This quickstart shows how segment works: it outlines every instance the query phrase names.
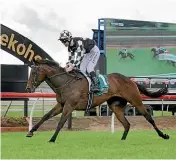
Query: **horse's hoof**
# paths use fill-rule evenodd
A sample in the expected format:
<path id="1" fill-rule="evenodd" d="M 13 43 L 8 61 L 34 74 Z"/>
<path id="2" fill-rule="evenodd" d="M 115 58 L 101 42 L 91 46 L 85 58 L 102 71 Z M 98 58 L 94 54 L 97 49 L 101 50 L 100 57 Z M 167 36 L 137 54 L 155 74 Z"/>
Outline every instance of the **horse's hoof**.
<path id="1" fill-rule="evenodd" d="M 28 132 L 29 133 L 25 136 L 27 137 L 32 137 L 33 135 L 33 133 L 32 132 Z"/>
<path id="2" fill-rule="evenodd" d="M 54 144 L 55 140 L 56 139 L 51 138 L 49 141 L 49 142 L 53 142 Z"/>
<path id="3" fill-rule="evenodd" d="M 52 140 L 48 141 L 51 143 L 55 143 L 55 140 L 50 139 Z"/>
<path id="4" fill-rule="evenodd" d="M 169 139 L 170 138 L 169 135 L 165 134 L 164 135 L 164 139 Z"/>
<path id="5" fill-rule="evenodd" d="M 123 141 L 127 139 L 123 138 L 121 140 Z"/>

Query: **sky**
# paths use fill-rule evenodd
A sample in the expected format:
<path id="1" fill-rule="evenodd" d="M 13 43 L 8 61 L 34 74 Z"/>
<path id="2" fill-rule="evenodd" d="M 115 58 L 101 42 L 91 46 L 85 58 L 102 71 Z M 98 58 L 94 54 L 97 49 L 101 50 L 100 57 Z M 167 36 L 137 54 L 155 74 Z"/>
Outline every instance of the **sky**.
<path id="1" fill-rule="evenodd" d="M 98 25 L 98 18 L 109 18 L 132 19 L 137 20 L 156 21 L 176 23 L 176 10 L 175 8 L 176 4 L 176 0 L 0 0 L 0 21 L 1 23 L 27 37 L 39 46 L 44 50 L 52 57 L 57 61 L 63 65 L 67 62 L 68 56 L 67 49 L 57 40 L 59 36 L 61 31 L 65 29 L 70 31 L 73 36 L 77 36 L 86 37 L 92 38 L 93 34 L 92 29 L 97 29 Z M 8 53 L 1 50 L 0 55 L 0 64 L 24 64 L 22 62 Z"/>

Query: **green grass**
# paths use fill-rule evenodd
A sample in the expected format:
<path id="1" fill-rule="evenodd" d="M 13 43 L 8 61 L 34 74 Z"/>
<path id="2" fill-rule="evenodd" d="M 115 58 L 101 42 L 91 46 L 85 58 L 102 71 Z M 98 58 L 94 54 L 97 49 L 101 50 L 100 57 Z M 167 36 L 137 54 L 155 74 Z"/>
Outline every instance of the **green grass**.
<path id="1" fill-rule="evenodd" d="M 11 105 L 10 109 L 21 109 L 21 111 L 15 111 L 9 110 L 7 114 L 6 113 L 6 118 L 7 116 L 10 117 L 23 117 L 24 115 L 24 110 L 23 112 L 24 106 L 14 106 L 16 105 L 12 106 Z M 33 117 L 42 117 L 43 115 L 43 111 L 42 106 L 36 106 L 34 111 L 33 113 Z M 7 106 L 1 106 L 0 108 L 4 111 L 1 111 L 1 117 L 3 117 L 7 109 Z M 84 111 L 76 111 L 76 115 L 77 117 L 82 116 L 84 116 Z M 51 107 L 45 106 L 44 114 L 46 114 Z M 28 111 L 28 116 L 30 116 L 30 111 Z M 59 117 L 62 115 L 60 114 L 55 117 Z M 74 117 L 74 114 L 73 115 Z"/>
<path id="2" fill-rule="evenodd" d="M 156 117 L 158 116 L 162 116 L 162 111 L 153 111 L 153 116 Z M 163 111 L 163 116 L 172 116 L 172 112 Z"/>
<path id="3" fill-rule="evenodd" d="M 128 137 L 126 141 L 121 141 L 122 131 L 118 131 L 113 134 L 109 132 L 76 131 L 70 132 L 66 131 L 62 131 L 58 137 L 55 143 L 49 143 L 48 141 L 51 137 L 54 131 L 48 132 L 38 132 L 31 138 L 25 138 L 26 133 L 2 133 L 2 158 L 11 159 L 61 159 L 65 158 L 69 159 L 82 158 L 91 158 L 108 159 L 114 158 L 118 159 L 125 158 L 131 158 L 135 159 L 140 158 L 140 159 L 145 158 L 152 159 L 150 158 L 165 159 L 176 158 L 176 142 L 176 131 L 172 130 L 163 131 L 169 134 L 171 138 L 169 140 L 165 140 L 157 136 L 156 131 L 145 131 L 130 131 Z"/>
<path id="4" fill-rule="evenodd" d="M 11 111 L 9 111 L 6 116 L 7 118 L 7 116 L 10 117 L 23 117 L 24 115 L 24 111 L 20 111 L 16 112 L 15 110 L 15 112 Z M 35 117 L 42 117 L 43 116 L 43 112 L 39 112 L 41 111 L 38 112 L 34 112 L 33 115 Z M 30 112 L 28 112 L 28 117 L 30 114 Z M 4 113 L 0 113 L 2 114 L 3 117 L 4 115 Z"/>
<path id="5" fill-rule="evenodd" d="M 10 111 L 10 109 L 6 116 L 7 117 L 23 117 L 24 113 L 24 111 Z M 42 117 L 43 115 L 43 113 L 42 108 L 41 111 L 34 111 L 33 113 L 33 117 Z M 84 111 L 76 111 L 76 115 L 77 117 L 84 116 Z M 155 117 L 156 116 L 162 116 L 162 111 L 153 111 Z M 171 112 L 163 111 L 163 116 L 172 116 L 172 113 Z M 23 106 L 15 106 L 15 108 L 19 109 L 23 109 Z M 5 112 L 1 112 L 1 116 L 3 117 Z M 59 117 L 62 115 L 60 114 L 55 117 Z M 5 109 L 8 107 L 5 108 L 5 106 L 3 106 L 2 109 Z M 28 112 L 28 116 L 30 116 L 30 112 Z M 47 111 L 43 112 L 45 113 L 47 113 Z M 42 107 L 38 107 L 38 109 L 40 108 Z M 14 109 L 13 105 L 11 108 L 13 107 Z M 74 114 L 73 115 L 74 117 Z"/>

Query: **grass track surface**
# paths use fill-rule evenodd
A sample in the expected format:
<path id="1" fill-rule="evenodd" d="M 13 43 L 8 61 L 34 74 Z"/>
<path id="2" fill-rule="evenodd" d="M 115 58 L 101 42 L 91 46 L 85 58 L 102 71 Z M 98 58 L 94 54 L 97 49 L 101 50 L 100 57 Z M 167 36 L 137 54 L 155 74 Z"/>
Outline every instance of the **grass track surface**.
<path id="1" fill-rule="evenodd" d="M 48 132 L 38 132 L 31 138 L 26 138 L 26 132 L 18 133 L 1 133 L 2 149 L 2 159 L 57 159 L 70 158 L 74 159 L 79 158 L 81 159 L 86 158 L 90 158 L 109 159 L 113 158 L 119 159 L 123 158 L 140 159 L 145 158 L 150 159 L 154 158 L 161 159 L 172 159 L 176 158 L 176 130 L 168 130 L 164 132 L 169 134 L 171 138 L 169 140 L 165 140 L 157 136 L 156 131 L 145 131 L 130 131 L 126 141 L 121 141 L 122 131 L 118 131 L 113 134 L 109 132 L 103 132 L 81 131 L 71 131 L 73 132 L 65 131 L 61 132 L 57 139 L 55 143 L 49 143 L 48 141 L 51 137 L 54 131 Z"/>

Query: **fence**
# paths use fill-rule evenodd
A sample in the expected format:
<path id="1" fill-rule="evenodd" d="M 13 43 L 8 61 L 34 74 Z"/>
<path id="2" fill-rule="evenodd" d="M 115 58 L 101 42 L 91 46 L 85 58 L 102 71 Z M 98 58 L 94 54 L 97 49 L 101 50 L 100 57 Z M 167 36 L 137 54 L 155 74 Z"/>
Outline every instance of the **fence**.
<path id="1" fill-rule="evenodd" d="M 149 102 L 151 103 L 146 103 L 147 101 L 144 102 L 144 104 L 161 104 L 162 106 L 162 112 L 163 110 L 163 104 L 169 104 L 167 103 L 172 104 L 176 104 L 176 95 L 165 95 L 163 96 L 162 96 L 158 98 L 150 98 L 146 96 L 142 96 L 142 99 L 145 100 L 156 100 L 157 102 L 158 103 L 153 103 L 153 101 Z M 112 112 L 111 123 L 111 133 L 114 133 L 115 129 L 115 125 L 114 122 L 115 118 L 115 114 L 113 113 Z M 164 103 L 166 99 L 166 102 L 168 99 L 168 102 Z"/>
<path id="2" fill-rule="evenodd" d="M 32 127 L 32 120 L 33 112 L 35 108 L 36 102 L 37 102 L 39 98 L 55 98 L 56 96 L 56 94 L 54 93 L 15 93 L 9 92 L 11 93 L 5 92 L 3 93 L 1 93 L 1 98 L 36 98 L 36 100 L 34 101 L 32 109 L 30 115 L 29 125 L 29 129 L 33 128 Z M 144 95 L 141 96 L 143 100 L 157 100 L 155 101 L 160 100 L 162 105 L 163 103 L 163 101 L 166 100 L 171 100 L 176 101 L 176 95 L 165 95 L 158 98 L 150 98 L 146 96 L 142 96 Z M 114 130 L 114 118 L 115 118 L 114 114 L 112 114 L 111 123 L 111 131 L 113 134 Z M 68 123 L 68 128 L 71 128 L 72 122 L 72 118 L 70 115 Z"/>
<path id="3" fill-rule="evenodd" d="M 7 99 L 12 98 L 37 98 L 34 101 L 30 114 L 29 123 L 29 130 L 33 129 L 32 128 L 32 122 L 33 114 L 36 104 L 40 97 L 41 98 L 55 98 L 56 96 L 56 94 L 52 93 L 21 93 L 9 92 L 5 92 L 0 94 L 1 96 L 1 98 L 9 98 Z M 71 129 L 72 121 L 72 115 L 70 115 L 70 117 L 68 119 L 68 129 Z"/>

